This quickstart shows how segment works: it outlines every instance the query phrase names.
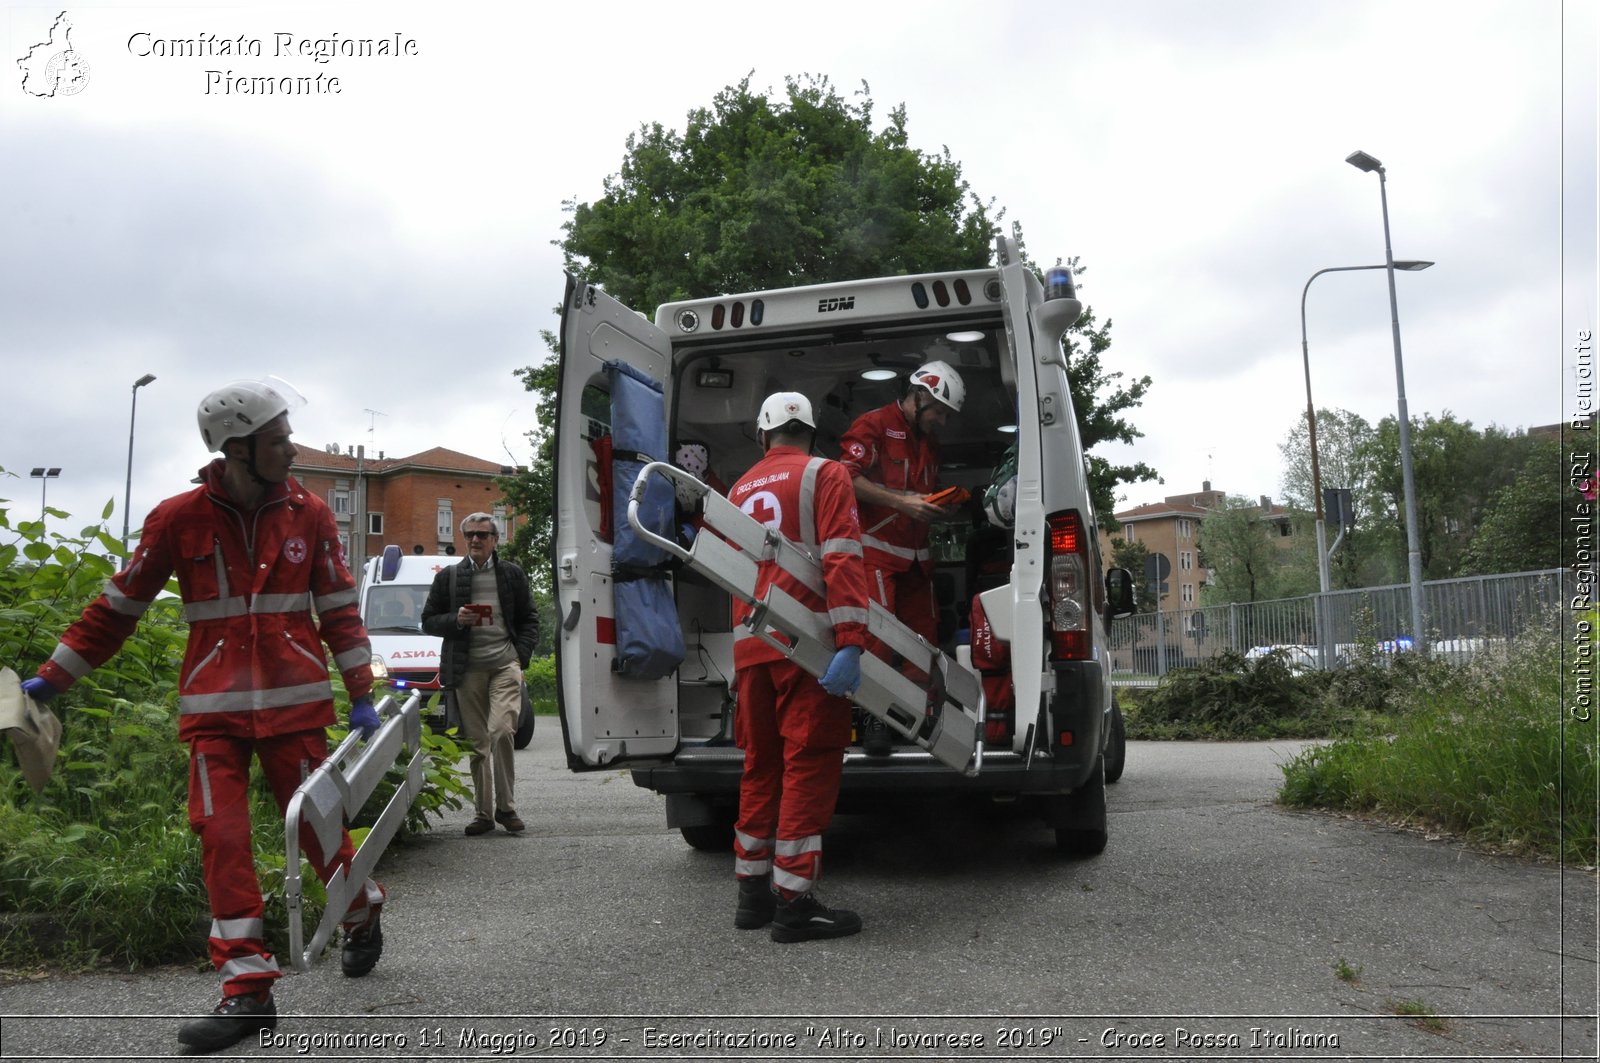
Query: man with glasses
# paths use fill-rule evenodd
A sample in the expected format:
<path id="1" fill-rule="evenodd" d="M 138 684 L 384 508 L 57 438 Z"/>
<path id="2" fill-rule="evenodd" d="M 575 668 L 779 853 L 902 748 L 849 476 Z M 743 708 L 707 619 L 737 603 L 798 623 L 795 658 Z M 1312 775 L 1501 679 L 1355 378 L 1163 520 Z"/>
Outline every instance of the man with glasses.
<path id="1" fill-rule="evenodd" d="M 423 610 L 422 631 L 442 639 L 441 684 L 454 692 L 462 730 L 471 748 L 469 760 L 475 795 L 475 818 L 464 830 L 468 836 L 490 833 L 497 822 L 512 834 L 526 829 L 515 809 L 513 759 L 515 731 L 522 701 L 523 672 L 529 663 L 538 635 L 538 623 L 525 573 L 517 565 L 498 557 L 495 517 L 477 511 L 465 517 L 460 525 L 468 554 L 464 560 L 437 572 Z"/>

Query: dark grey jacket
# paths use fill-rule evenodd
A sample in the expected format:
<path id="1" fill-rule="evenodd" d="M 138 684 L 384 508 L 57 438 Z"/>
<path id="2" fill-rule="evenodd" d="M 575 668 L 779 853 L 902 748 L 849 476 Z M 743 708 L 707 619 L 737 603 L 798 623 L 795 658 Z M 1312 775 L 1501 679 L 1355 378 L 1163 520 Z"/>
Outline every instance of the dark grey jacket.
<path id="1" fill-rule="evenodd" d="M 423 610 L 421 625 L 424 632 L 442 638 L 441 685 L 454 688 L 467 670 L 471 629 L 458 624 L 455 618 L 460 606 L 472 600 L 472 568 L 469 560 L 464 560 L 436 574 Z M 503 559 L 496 552 L 494 564 L 499 602 L 522 668 L 527 669 L 538 638 L 538 618 L 532 602 L 529 584 L 525 574 L 517 565 Z"/>

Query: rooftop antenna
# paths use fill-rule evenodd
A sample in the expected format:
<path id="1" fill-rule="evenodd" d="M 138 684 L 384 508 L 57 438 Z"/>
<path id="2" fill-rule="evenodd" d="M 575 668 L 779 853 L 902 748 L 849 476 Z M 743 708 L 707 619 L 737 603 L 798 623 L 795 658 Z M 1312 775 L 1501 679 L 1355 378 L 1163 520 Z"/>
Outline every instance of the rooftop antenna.
<path id="1" fill-rule="evenodd" d="M 369 447 L 373 446 L 374 442 L 375 428 L 375 420 L 377 416 L 388 416 L 383 411 L 379 411 L 372 409 L 363 409 L 369 416 Z"/>

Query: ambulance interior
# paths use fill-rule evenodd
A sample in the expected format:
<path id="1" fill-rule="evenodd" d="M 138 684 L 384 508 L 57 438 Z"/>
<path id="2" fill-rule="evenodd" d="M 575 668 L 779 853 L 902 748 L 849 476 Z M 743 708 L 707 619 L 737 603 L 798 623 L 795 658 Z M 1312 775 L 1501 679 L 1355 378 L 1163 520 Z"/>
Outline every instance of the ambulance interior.
<path id="1" fill-rule="evenodd" d="M 1016 400 L 1009 348 L 997 314 L 978 321 L 944 321 L 931 331 L 928 324 L 782 338 L 765 346 L 727 340 L 675 344 L 669 403 L 669 446 L 693 440 L 706 444 L 711 470 L 723 485 L 733 485 L 762 455 L 754 421 L 763 398 L 776 390 L 798 391 L 811 399 L 817 420 L 816 453 L 838 459 L 840 438 L 858 416 L 899 399 L 910 373 L 925 362 L 941 360 L 958 370 L 967 392 L 961 413 L 951 415 L 940 435 L 940 486 L 964 486 L 973 497 L 945 523 L 934 525 L 931 537 L 941 649 L 962 662 L 971 594 L 1009 579 L 1011 535 L 985 523 L 980 514 L 982 495 L 1015 438 Z M 732 631 L 728 596 L 693 572 L 680 572 L 675 576 L 677 605 L 688 652 L 678 672 L 680 737 L 686 741 L 727 739 L 731 726 Z"/>

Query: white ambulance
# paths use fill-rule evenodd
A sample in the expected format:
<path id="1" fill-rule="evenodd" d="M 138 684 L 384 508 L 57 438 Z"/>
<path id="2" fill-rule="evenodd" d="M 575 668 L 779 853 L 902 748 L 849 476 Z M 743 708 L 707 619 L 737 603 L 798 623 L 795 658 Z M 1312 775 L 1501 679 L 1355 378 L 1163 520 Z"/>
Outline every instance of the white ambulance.
<path id="1" fill-rule="evenodd" d="M 721 296 L 662 305 L 652 321 L 570 275 L 563 303 L 556 453 L 555 586 L 560 627 L 556 674 L 567 759 L 572 770 L 628 767 L 636 784 L 665 795 L 667 820 L 695 848 L 725 850 L 736 813 L 743 753 L 732 744 L 732 598 L 754 601 L 751 625 L 782 634 L 798 663 L 819 675 L 832 653 L 831 628 L 788 600 L 753 600 L 754 560 L 767 555 L 808 581 L 819 578 L 815 557 L 763 529 L 708 487 L 733 483 L 761 457 L 754 421 L 763 397 L 780 389 L 808 395 L 817 417 L 816 452 L 836 459 L 839 437 L 859 415 L 897 400 L 911 371 L 932 360 L 955 366 L 965 384 L 966 402 L 940 435 L 941 486 L 960 485 L 979 499 L 1015 443 L 1017 476 L 1013 527 L 989 525 L 976 502 L 933 535 L 940 644 L 932 647 L 876 606 L 868 626 L 933 680 L 913 687 L 892 664 L 863 656 L 863 685 L 854 698 L 859 737 L 875 717 L 896 737 L 887 751 L 855 743 L 846 752 L 840 807 L 887 792 L 964 793 L 1035 808 L 1071 855 L 1098 854 L 1107 843 L 1105 785 L 1122 774 L 1126 746 L 1109 679 L 1107 636 L 1110 619 L 1133 611 L 1133 579 L 1124 569 L 1104 573 L 1061 337 L 1081 313 L 1069 270 L 1050 269 L 1044 282 L 1022 263 L 1016 238 L 998 236 L 995 267 Z M 1009 675 L 979 677 L 971 668 L 967 628 L 975 593 L 1010 655 Z M 982 679 L 1008 681 L 1016 709 L 991 712 Z"/>
<path id="2" fill-rule="evenodd" d="M 376 681 L 395 690 L 401 703 L 411 691 L 422 691 L 427 721 L 437 732 L 460 726 L 452 692 L 441 687 L 441 638 L 423 634 L 420 625 L 429 590 L 437 573 L 463 560 L 457 555 L 404 554 L 398 545 L 388 545 L 380 556 L 368 559 L 361 570 L 359 609 L 372 646 L 372 667 Z M 519 750 L 530 744 L 534 728 L 534 714 L 525 686 L 514 745 Z"/>

